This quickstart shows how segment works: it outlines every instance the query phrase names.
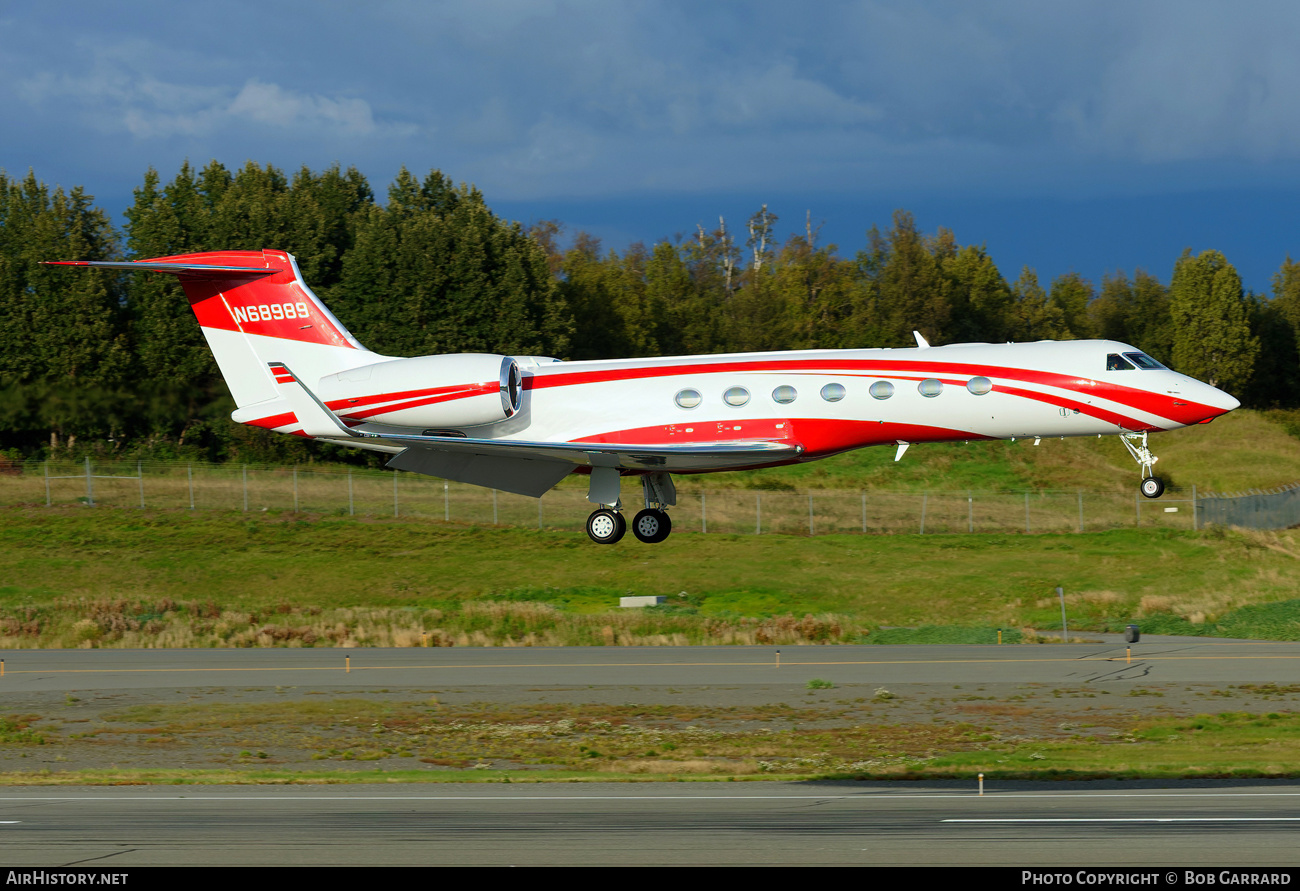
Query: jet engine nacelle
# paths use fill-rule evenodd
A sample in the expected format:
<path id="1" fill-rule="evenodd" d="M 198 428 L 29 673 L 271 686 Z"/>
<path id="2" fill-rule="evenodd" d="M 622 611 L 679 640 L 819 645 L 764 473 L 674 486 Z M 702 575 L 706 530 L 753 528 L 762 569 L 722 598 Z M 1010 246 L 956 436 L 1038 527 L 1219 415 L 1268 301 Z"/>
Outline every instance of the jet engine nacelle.
<path id="1" fill-rule="evenodd" d="M 341 417 L 396 426 L 425 429 L 473 427 L 509 419 L 520 410 L 523 386 L 519 363 L 512 357 L 488 354 L 449 354 L 392 360 L 356 368 L 323 377 L 319 383 L 321 399 Z"/>

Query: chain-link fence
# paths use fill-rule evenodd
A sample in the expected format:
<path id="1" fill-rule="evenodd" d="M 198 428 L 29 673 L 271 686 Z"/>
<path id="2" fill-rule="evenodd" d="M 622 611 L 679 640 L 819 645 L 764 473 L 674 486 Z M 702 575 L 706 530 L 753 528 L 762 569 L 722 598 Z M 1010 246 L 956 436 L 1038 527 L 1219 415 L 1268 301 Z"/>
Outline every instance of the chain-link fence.
<path id="1" fill-rule="evenodd" d="M 1202 498 L 1199 503 L 1202 514 L 1202 522 L 1220 525 L 1272 530 L 1288 528 L 1300 525 L 1300 483 L 1294 483 L 1288 486 L 1262 491 L 1255 491 L 1225 495 L 1215 494 Z"/>
<path id="2" fill-rule="evenodd" d="M 560 486 L 538 499 L 403 472 L 338 468 L 153 463 L 97 464 L 87 460 L 79 464 L 51 462 L 0 476 L 0 504 L 81 504 L 133 508 L 247 511 L 295 511 L 321 514 L 435 518 L 448 521 L 581 531 L 592 506 L 585 500 L 585 486 Z M 683 486 L 672 514 L 675 531 L 740 534 L 953 533 L 1066 532 L 1154 526 L 1194 529 L 1208 522 L 1252 525 L 1256 515 L 1224 513 L 1222 496 L 1198 497 L 1194 488 L 1184 491 L 1171 487 L 1163 498 L 1151 501 L 1136 494 L 1064 491 L 885 493 L 880 491 L 709 489 Z M 640 487 L 630 479 L 624 486 L 624 505 L 632 512 L 640 507 Z M 1284 492 L 1300 511 L 1299 488 Z"/>

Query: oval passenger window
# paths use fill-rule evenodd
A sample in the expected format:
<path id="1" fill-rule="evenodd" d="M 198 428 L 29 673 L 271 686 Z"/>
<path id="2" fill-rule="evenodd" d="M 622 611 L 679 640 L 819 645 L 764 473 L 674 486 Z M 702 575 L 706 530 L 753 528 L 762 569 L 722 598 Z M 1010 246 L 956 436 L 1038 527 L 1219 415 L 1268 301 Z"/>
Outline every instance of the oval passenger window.
<path id="1" fill-rule="evenodd" d="M 750 397 L 749 391 L 742 387 L 732 387 L 725 392 L 723 398 L 726 404 L 737 407 L 745 405 L 749 401 Z"/>
<path id="2" fill-rule="evenodd" d="M 843 399 L 846 393 L 844 386 L 838 383 L 831 383 L 826 385 L 821 389 L 820 394 L 823 399 L 828 402 L 837 402 Z"/>

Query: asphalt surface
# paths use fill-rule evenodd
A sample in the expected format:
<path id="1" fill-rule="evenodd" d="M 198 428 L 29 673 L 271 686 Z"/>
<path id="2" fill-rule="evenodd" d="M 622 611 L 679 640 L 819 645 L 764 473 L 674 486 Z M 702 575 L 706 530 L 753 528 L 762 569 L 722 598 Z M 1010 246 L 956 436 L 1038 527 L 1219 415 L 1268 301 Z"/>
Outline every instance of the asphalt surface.
<path id="1" fill-rule="evenodd" d="M 1300 643 L 1167 638 L 1126 646 L 1122 643 L 992 646 L 914 646 L 563 648 L 250 649 L 212 650 L 4 650 L 0 693 L 78 690 L 208 687 L 235 684 L 278 686 L 327 683 L 332 687 L 522 686 L 735 685 L 784 683 L 801 684 L 813 678 L 829 678 L 837 683 L 928 684 L 969 683 L 1056 683 L 1072 685 L 1133 681 L 1172 683 L 1271 683 L 1300 681 Z"/>
<path id="2" fill-rule="evenodd" d="M 974 783 L 689 783 L 278 787 L 0 788 L 0 847 L 5 865 L 71 866 L 118 869 L 150 865 L 919 865 L 1249 867 L 1300 865 L 1300 783 L 1193 782 L 1153 784 L 1110 782 L 991 785 L 981 797 Z M 710 688 L 719 696 L 745 696 L 745 690 L 829 678 L 840 684 L 1047 684 L 1073 688 L 1108 687 L 1116 692 L 1146 684 L 1300 684 L 1300 643 L 1148 639 L 1127 649 L 1122 642 L 1027 646 L 786 647 L 778 648 L 337 649 L 5 651 L 0 696 L 88 690 L 165 690 L 324 685 L 333 690 L 449 687 L 499 696 L 504 690 L 594 690 L 625 687 Z"/>
<path id="3" fill-rule="evenodd" d="M 1166 788 L 1108 782 L 990 788 L 980 797 L 974 784 L 706 783 L 397 787 L 114 789 L 11 789 L 0 792 L 0 849 L 7 867 L 24 865 L 93 867 L 116 871 L 134 866 L 527 865 L 932 865 L 1215 867 L 1296 865 L 1300 848 L 1300 789 L 1290 784 L 1242 786 L 1208 783 Z"/>

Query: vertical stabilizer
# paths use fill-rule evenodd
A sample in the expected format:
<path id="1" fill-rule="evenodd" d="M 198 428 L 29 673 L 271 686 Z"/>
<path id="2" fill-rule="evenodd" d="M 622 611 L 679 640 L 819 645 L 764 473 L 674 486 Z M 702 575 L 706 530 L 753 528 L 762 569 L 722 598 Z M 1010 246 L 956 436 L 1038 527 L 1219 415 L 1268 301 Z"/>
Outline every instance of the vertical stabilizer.
<path id="1" fill-rule="evenodd" d="M 78 265 L 161 272 L 177 276 L 237 405 L 243 407 L 274 399 L 280 394 L 267 362 L 289 362 L 303 380 L 314 382 L 327 375 L 385 359 L 365 349 L 320 301 L 303 280 L 293 257 L 280 250 L 195 253 L 130 262 L 60 261 L 59 265 Z"/>

